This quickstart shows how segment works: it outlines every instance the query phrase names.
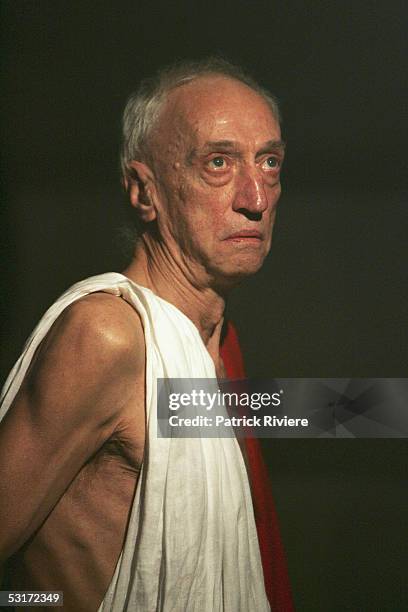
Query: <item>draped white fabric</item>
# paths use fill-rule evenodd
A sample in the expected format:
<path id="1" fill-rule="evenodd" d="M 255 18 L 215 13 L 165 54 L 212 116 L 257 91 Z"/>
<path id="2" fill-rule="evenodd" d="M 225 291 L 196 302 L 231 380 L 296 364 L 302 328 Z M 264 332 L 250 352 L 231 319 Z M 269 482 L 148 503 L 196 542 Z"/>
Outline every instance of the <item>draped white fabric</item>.
<path id="1" fill-rule="evenodd" d="M 37 347 L 61 312 L 74 301 L 92 292 L 103 291 L 122 297 L 137 310 L 143 323 L 146 345 L 146 408 L 147 428 L 144 460 L 132 507 L 125 543 L 112 580 L 99 611 L 169 612 L 266 612 L 270 610 L 264 588 L 262 568 L 248 480 L 240 448 L 235 438 L 157 438 L 156 378 L 216 378 L 214 365 L 196 327 L 186 316 L 171 304 L 118 273 L 106 273 L 77 283 L 62 295 L 48 310 L 28 340 L 22 354 L 10 374 L 3 389 L 0 419 L 4 416 L 17 392 Z"/>

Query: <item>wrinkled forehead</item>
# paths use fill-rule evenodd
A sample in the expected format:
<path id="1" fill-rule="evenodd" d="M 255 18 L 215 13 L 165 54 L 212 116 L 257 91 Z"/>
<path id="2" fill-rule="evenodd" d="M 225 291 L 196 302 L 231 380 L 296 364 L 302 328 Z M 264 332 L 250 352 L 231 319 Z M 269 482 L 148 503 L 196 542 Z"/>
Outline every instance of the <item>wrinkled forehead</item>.
<path id="1" fill-rule="evenodd" d="M 154 139 L 162 152 L 169 147 L 183 148 L 202 144 L 208 140 L 232 140 L 250 146 L 261 142 L 280 138 L 279 124 L 266 100 L 259 94 L 243 83 L 223 76 L 209 76 L 198 78 L 169 92 L 159 115 Z"/>

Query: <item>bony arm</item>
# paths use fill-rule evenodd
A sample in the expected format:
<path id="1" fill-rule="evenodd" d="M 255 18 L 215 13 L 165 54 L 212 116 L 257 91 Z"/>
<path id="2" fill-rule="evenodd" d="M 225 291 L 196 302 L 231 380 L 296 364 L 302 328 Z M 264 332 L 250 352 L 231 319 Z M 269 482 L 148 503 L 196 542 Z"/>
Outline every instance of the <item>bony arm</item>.
<path id="1" fill-rule="evenodd" d="M 107 294 L 95 294 L 83 299 L 68 307 L 55 323 L 40 347 L 18 393 L 0 426 L 0 561 L 6 559 L 21 547 L 42 523 L 86 462 L 114 433 L 120 422 L 123 407 L 131 401 L 138 378 L 144 371 L 144 337 L 140 320 L 136 312 L 123 300 Z"/>

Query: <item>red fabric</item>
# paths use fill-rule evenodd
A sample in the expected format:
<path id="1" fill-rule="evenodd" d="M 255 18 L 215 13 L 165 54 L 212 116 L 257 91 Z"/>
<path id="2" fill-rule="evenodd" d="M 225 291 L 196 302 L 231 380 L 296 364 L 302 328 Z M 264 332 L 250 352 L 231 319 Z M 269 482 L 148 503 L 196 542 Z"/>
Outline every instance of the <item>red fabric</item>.
<path id="1" fill-rule="evenodd" d="M 287 569 L 286 558 L 280 536 L 277 516 L 272 495 L 268 472 L 262 457 L 260 444 L 258 439 L 251 437 L 244 438 L 247 456 L 256 524 L 264 574 L 265 588 L 271 607 L 272 612 L 294 612 Z M 245 378 L 245 373 L 242 355 L 235 329 L 232 324 L 228 322 L 225 336 L 220 351 L 225 367 L 228 378 L 232 379 Z"/>

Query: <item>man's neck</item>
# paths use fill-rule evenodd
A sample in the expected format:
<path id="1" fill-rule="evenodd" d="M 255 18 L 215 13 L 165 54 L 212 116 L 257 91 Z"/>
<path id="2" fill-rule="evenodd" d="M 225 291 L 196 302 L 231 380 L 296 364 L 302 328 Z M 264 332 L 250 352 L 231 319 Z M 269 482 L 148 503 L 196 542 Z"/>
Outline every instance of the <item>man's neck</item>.
<path id="1" fill-rule="evenodd" d="M 150 260 L 144 248 L 137 247 L 132 261 L 122 273 L 138 284 L 150 289 L 157 295 L 175 306 L 192 321 L 199 331 L 203 341 L 214 360 L 218 358 L 219 346 L 225 306 L 225 299 L 210 287 L 200 286 L 193 284 L 173 266 L 165 261 L 161 261 L 159 266 L 154 260 Z"/>

